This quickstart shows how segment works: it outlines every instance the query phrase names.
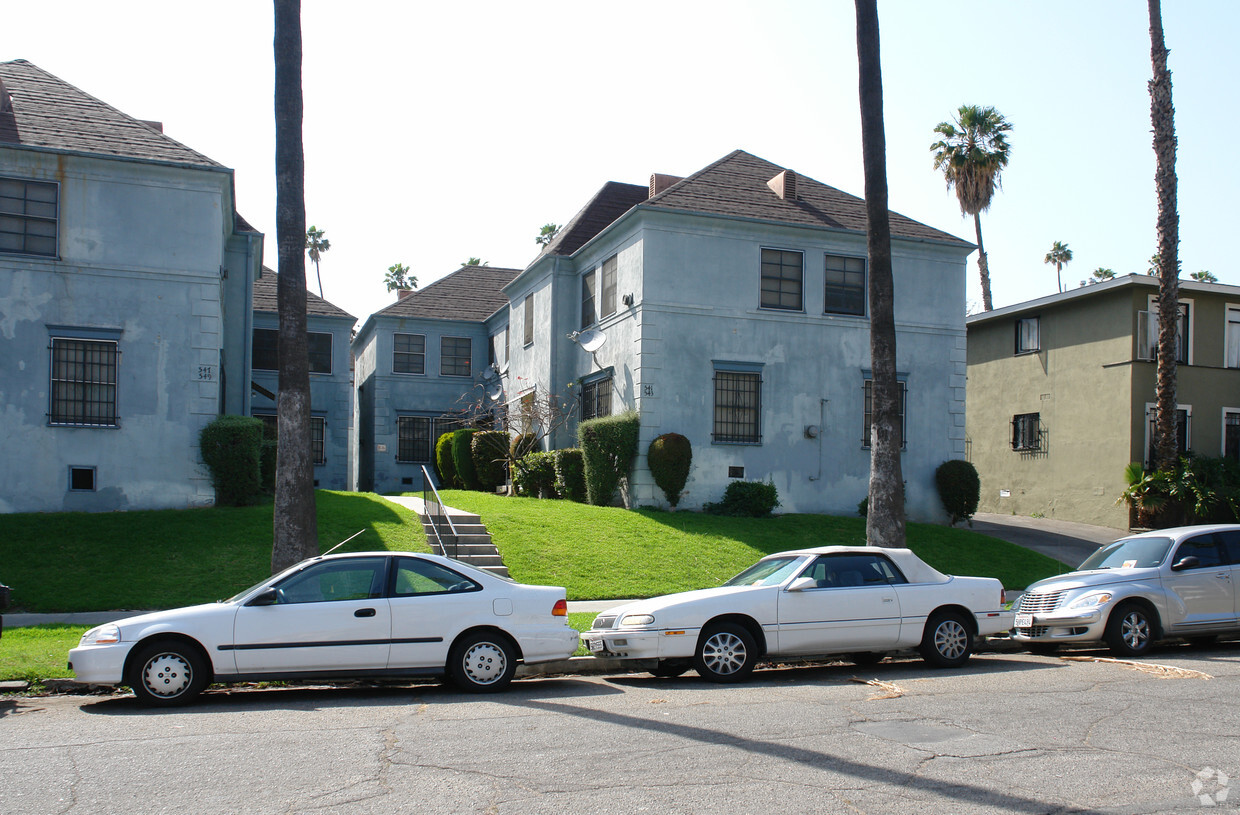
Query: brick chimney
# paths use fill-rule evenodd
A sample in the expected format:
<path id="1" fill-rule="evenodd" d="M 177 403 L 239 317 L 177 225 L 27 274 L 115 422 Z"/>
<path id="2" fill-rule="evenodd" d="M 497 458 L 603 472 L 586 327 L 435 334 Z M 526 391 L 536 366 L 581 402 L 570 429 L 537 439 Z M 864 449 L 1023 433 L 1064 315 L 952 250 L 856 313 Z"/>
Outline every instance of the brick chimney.
<path id="1" fill-rule="evenodd" d="M 398 302 L 401 301 L 410 296 L 414 293 L 413 289 L 402 288 L 397 290 Z"/>
<path id="2" fill-rule="evenodd" d="M 781 199 L 788 200 L 797 200 L 796 183 L 796 173 L 791 170 L 784 170 L 766 183 Z"/>
<path id="3" fill-rule="evenodd" d="M 679 181 L 683 180 L 683 177 L 656 173 L 650 176 L 648 198 L 651 198 Z"/>

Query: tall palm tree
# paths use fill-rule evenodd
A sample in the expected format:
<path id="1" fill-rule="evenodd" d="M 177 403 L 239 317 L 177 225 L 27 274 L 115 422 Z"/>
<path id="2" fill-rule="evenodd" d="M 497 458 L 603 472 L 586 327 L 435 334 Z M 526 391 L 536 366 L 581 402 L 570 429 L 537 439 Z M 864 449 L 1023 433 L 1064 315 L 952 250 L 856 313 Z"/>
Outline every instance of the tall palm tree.
<path id="1" fill-rule="evenodd" d="M 1178 220 L 1175 135 L 1171 75 L 1167 65 L 1167 54 L 1162 23 L 1160 0 L 1148 0 L 1153 77 L 1148 86 L 1151 99 L 1151 117 L 1153 132 L 1153 147 L 1156 157 L 1157 226 L 1159 272 L 1159 322 L 1157 364 L 1157 405 L 1155 439 L 1155 464 L 1158 469 L 1168 469 L 1174 466 L 1178 455 L 1177 364 L 1176 348 L 1180 310 L 1178 300 Z"/>
<path id="2" fill-rule="evenodd" d="M 1057 277 L 1058 291 L 1063 292 L 1063 288 L 1061 272 L 1063 266 L 1073 259 L 1073 254 L 1068 245 L 1059 241 L 1055 241 L 1051 249 L 1044 257 L 1044 263 L 1055 265 L 1057 272 Z"/>
<path id="3" fill-rule="evenodd" d="M 306 246 L 310 259 L 315 264 L 316 276 L 321 298 L 323 294 L 323 290 L 319 268 L 321 253 L 328 251 L 331 247 L 330 241 L 324 237 L 325 231 L 311 225 L 306 233 Z"/>
<path id="4" fill-rule="evenodd" d="M 933 130 L 944 138 L 931 145 L 934 156 L 934 168 L 943 172 L 948 188 L 955 190 L 962 213 L 973 216 L 978 250 L 978 263 L 982 290 L 984 311 L 993 309 L 987 256 L 984 248 L 980 223 L 980 213 L 989 209 L 996 190 L 1001 188 L 1001 172 L 1008 164 L 1010 148 L 1006 135 L 1013 126 L 993 107 L 962 105 L 954 122 L 942 122 Z"/>
<path id="5" fill-rule="evenodd" d="M 1092 272 L 1091 276 L 1093 280 L 1100 282 L 1115 279 L 1115 274 L 1112 269 L 1104 267 L 1099 267 Z"/>
<path id="6" fill-rule="evenodd" d="M 905 511 L 900 448 L 900 394 L 896 363 L 896 334 L 894 316 L 894 292 L 885 154 L 885 139 L 877 0 L 855 0 L 865 196 L 869 277 L 870 337 L 873 376 L 872 383 L 871 466 L 866 527 L 867 543 L 891 548 L 905 546 Z"/>
<path id="7" fill-rule="evenodd" d="M 310 432 L 310 395 L 308 365 L 305 260 L 304 154 L 302 133 L 303 103 L 301 76 L 302 52 L 300 0 L 274 0 L 275 119 L 276 139 L 278 283 L 277 293 L 279 362 L 277 405 L 278 438 L 277 463 L 273 516 L 272 573 L 319 553 L 317 533 Z"/>

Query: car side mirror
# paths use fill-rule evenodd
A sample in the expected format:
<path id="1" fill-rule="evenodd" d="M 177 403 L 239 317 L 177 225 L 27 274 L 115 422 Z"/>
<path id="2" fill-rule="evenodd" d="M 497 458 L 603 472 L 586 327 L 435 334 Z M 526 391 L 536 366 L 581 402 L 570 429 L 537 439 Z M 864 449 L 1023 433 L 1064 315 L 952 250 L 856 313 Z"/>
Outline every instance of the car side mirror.
<path id="1" fill-rule="evenodd" d="M 268 587 L 254 596 L 246 605 L 249 606 L 266 606 L 278 603 L 278 593 L 276 588 L 272 587 Z"/>
<path id="2" fill-rule="evenodd" d="M 802 577 L 795 580 L 788 586 L 787 591 L 792 592 L 799 592 L 808 589 L 817 588 L 817 581 L 809 577 Z"/>
<path id="3" fill-rule="evenodd" d="M 1200 566 L 1200 561 L 1198 557 L 1190 555 L 1183 558 L 1171 566 L 1171 571 L 1178 571 L 1197 568 Z"/>

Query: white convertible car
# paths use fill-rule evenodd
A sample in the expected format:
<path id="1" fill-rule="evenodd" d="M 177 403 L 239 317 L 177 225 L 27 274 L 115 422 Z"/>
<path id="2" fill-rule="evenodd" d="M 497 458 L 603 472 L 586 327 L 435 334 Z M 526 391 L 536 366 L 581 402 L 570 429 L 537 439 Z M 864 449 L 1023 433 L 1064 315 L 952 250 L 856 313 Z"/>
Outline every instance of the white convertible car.
<path id="1" fill-rule="evenodd" d="M 373 552 L 312 558 L 221 602 L 136 616 L 91 629 L 69 653 L 69 667 L 82 682 L 130 686 L 140 702 L 157 705 L 184 704 L 213 682 L 448 675 L 463 689 L 478 692 L 498 691 L 510 683 L 519 660 L 528 663 L 565 659 L 577 649 L 578 636 L 568 625 L 565 588 L 519 584 L 440 556 L 402 552 Z"/>
<path id="2" fill-rule="evenodd" d="M 593 655 L 632 660 L 659 676 L 677 676 L 692 667 L 706 680 L 735 683 L 746 678 L 760 659 L 848 654 L 857 663 L 875 662 L 891 651 L 916 647 L 927 662 L 938 667 L 959 667 L 969 659 L 975 638 L 1007 631 L 1013 625 L 1013 612 L 1005 610 L 1004 590 L 996 578 L 945 576 L 922 561 L 910 550 L 867 547 L 830 546 L 771 554 L 719 587 L 642 600 L 611 609 L 596 618 L 590 630 L 580 635 Z"/>

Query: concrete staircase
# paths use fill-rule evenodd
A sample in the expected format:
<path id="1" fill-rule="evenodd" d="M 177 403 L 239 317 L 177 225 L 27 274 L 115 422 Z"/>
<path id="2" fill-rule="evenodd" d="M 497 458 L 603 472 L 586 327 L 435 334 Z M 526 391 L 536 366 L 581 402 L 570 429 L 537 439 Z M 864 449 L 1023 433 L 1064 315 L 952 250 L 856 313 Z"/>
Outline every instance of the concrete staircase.
<path id="1" fill-rule="evenodd" d="M 458 535 L 455 548 L 450 541 L 446 541 L 446 551 L 441 553 L 473 567 L 493 573 L 503 577 L 509 577 L 508 570 L 484 525 L 478 515 L 463 513 L 454 510 L 449 515 Z M 428 538 L 434 544 L 436 539 L 434 531 L 426 515 L 421 515 L 421 519 Z"/>

